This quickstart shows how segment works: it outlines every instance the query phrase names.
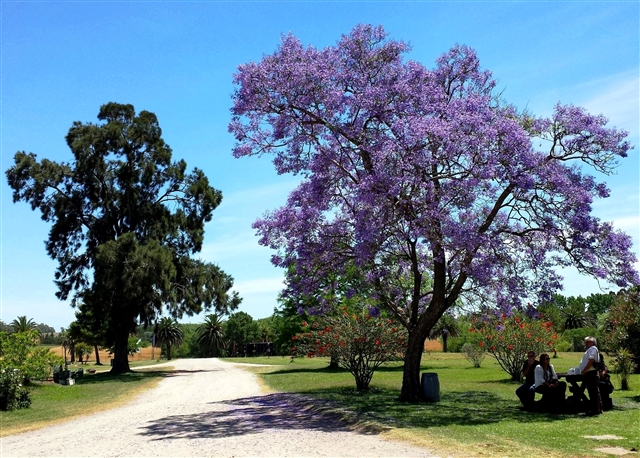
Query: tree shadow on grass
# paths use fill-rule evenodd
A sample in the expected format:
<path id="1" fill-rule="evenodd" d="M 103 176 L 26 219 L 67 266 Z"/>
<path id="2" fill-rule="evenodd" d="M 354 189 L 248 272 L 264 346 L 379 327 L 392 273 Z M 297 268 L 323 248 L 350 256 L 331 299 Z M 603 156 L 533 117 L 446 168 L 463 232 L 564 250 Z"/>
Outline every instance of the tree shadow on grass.
<path id="1" fill-rule="evenodd" d="M 85 375 L 76 379 L 75 383 L 79 385 L 88 384 L 93 384 L 109 382 L 115 382 L 130 383 L 153 378 L 162 378 L 171 376 L 173 371 L 165 370 L 156 370 L 152 371 L 144 371 L 130 372 L 117 375 L 113 375 L 108 372 L 106 372 L 90 375 Z"/>
<path id="2" fill-rule="evenodd" d="M 505 384 L 513 384 L 516 388 L 522 384 L 522 382 L 519 382 L 514 380 L 510 378 L 505 378 L 501 379 L 497 379 L 485 380 L 478 381 L 478 383 L 485 384 L 492 384 L 496 383 Z"/>
<path id="3" fill-rule="evenodd" d="M 340 368 L 335 368 L 323 367 L 319 368 L 301 367 L 295 367 L 287 369 L 278 369 L 270 374 L 277 375 L 285 374 L 304 373 L 328 374 L 337 373 L 349 373 L 348 369 Z"/>
<path id="4" fill-rule="evenodd" d="M 439 402 L 435 403 L 409 404 L 397 402 L 399 391 L 381 390 L 363 395 L 350 395 L 349 390 L 332 390 L 323 393 L 321 397 L 330 399 L 344 409 L 354 412 L 362 419 L 367 419 L 386 426 L 392 426 L 398 428 L 420 428 L 443 427 L 455 425 L 480 425 L 496 423 L 504 421 L 533 422 L 538 422 L 542 419 L 553 421 L 562 420 L 564 416 L 521 411 L 513 400 L 501 398 L 492 393 L 482 391 L 448 392 L 442 393 Z"/>
<path id="5" fill-rule="evenodd" d="M 383 365 L 376 369 L 376 372 L 398 372 L 402 373 L 403 371 L 403 366 L 401 365 L 396 366 L 390 365 Z M 422 368 L 425 370 L 427 369 Z"/>
<path id="6" fill-rule="evenodd" d="M 318 368 L 319 367 L 295 367 L 280 369 L 284 366 L 277 366 L 277 370 L 272 373 L 277 374 L 306 373 L 350 373 L 347 369 L 342 367 L 336 368 L 331 368 L 327 366 Z M 403 365 L 384 365 L 377 368 L 375 372 L 394 372 L 403 373 Z M 450 366 L 421 366 L 421 371 L 426 372 L 434 372 L 445 369 L 450 369 Z"/>
<path id="7" fill-rule="evenodd" d="M 224 371 L 224 369 L 216 368 L 214 369 L 206 369 L 184 370 L 172 370 L 167 372 L 165 376 L 170 377 L 180 376 L 185 374 L 206 373 L 215 372 L 219 372 Z"/>
<path id="8" fill-rule="evenodd" d="M 562 416 L 531 413 L 518 410 L 513 401 L 502 399 L 488 392 L 459 392 L 443 393 L 440 402 L 431 404 L 410 404 L 397 402 L 398 392 L 387 390 L 373 390 L 367 393 L 359 393 L 352 389 L 334 389 L 315 392 L 316 396 L 287 393 L 281 393 L 210 403 L 211 410 L 201 413 L 182 415 L 169 415 L 142 426 L 139 435 L 148 436 L 152 440 L 218 438 L 267 432 L 274 429 L 294 431 L 305 429 L 325 432 L 352 431 L 367 435 L 375 435 L 392 428 L 430 428 L 457 425 L 473 426 L 507 421 L 532 422 L 562 420 Z"/>
<path id="9" fill-rule="evenodd" d="M 615 398 L 614 399 L 614 408 L 616 403 L 620 403 L 621 402 L 630 405 L 634 405 L 631 403 L 635 403 L 640 404 L 640 395 L 622 395 Z"/>

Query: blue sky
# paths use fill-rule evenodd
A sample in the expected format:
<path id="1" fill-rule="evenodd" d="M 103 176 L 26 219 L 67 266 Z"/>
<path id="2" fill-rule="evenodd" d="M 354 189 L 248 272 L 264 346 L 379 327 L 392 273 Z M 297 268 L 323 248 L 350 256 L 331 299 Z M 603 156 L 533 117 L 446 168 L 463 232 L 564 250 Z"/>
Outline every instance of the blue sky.
<path id="1" fill-rule="evenodd" d="M 59 328 L 74 320 L 73 308 L 55 298 L 53 279 L 56 263 L 47 257 L 44 246 L 49 227 L 27 203 L 14 204 L 4 175 L 16 151 L 34 152 L 39 157 L 62 161 L 71 158 L 64 138 L 73 121 L 94 122 L 100 105 L 110 101 L 133 104 L 137 110 L 153 111 L 158 117 L 165 141 L 173 148 L 175 158 L 184 158 L 189 166 L 203 169 L 213 185 L 224 193 L 223 202 L 208 225 L 201 258 L 216 263 L 235 278 L 236 288 L 244 299 L 240 309 L 259 319 L 272 314 L 284 273 L 270 265 L 270 250 L 259 246 L 250 224 L 267 210 L 283 205 L 297 178 L 276 175 L 268 157 L 235 159 L 230 154 L 234 139 L 227 133 L 233 88 L 232 76 L 237 66 L 274 52 L 282 35 L 291 32 L 304 43 L 319 47 L 332 45 L 358 23 L 382 24 L 392 37 L 412 44 L 411 58 L 432 68 L 437 57 L 458 42 L 476 48 L 483 67 L 492 71 L 507 101 L 538 115 L 548 115 L 556 102 L 575 104 L 609 117 L 612 125 L 626 129 L 635 148 L 614 176 L 606 178 L 613 196 L 594 205 L 595 214 L 633 236 L 638 254 L 640 225 L 638 141 L 640 2 L 465 2 L 423 1 L 401 2 L 264 1 L 134 2 L 39 2 L 1 1 L 1 185 L 1 318 L 8 323 L 20 314 Z M 565 295 L 585 295 L 600 291 L 596 282 L 566 271 Z M 183 320 L 201 322 L 201 316 Z"/>

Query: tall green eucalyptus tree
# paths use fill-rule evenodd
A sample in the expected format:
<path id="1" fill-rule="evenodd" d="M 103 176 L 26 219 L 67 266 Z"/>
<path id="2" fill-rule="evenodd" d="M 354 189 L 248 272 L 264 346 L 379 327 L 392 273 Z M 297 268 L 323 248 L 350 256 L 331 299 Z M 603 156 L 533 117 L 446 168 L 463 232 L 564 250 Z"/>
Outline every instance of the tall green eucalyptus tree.
<path id="1" fill-rule="evenodd" d="M 110 103 L 101 106 L 98 116 L 99 124 L 74 122 L 65 139 L 74 157 L 70 162 L 38 161 L 34 153 L 17 152 L 15 163 L 6 173 L 15 202 L 24 201 L 41 211 L 43 220 L 53 223 L 46 244 L 47 253 L 59 263 L 54 277 L 58 288 L 56 295 L 62 300 L 72 298 L 72 304 L 81 303 L 80 312 L 95 321 L 103 331 L 108 344 L 115 347 L 113 373 L 128 372 L 127 340 L 138 324 L 149 326 L 165 311 L 173 317 L 195 314 L 213 307 L 220 313 L 235 309 L 241 300 L 236 292 L 230 292 L 234 280 L 215 265 L 192 259 L 191 255 L 201 250 L 205 224 L 222 199 L 222 193 L 211 186 L 203 172 L 196 168 L 188 174 L 184 160 L 172 162 L 172 149 L 164 142 L 156 116 L 147 110 L 136 114 L 133 105 Z"/>

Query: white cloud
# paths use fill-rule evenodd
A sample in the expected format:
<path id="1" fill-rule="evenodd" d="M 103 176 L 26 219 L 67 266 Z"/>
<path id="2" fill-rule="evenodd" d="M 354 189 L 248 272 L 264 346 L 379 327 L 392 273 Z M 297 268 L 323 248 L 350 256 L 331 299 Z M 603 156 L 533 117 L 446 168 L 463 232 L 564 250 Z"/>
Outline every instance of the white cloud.
<path id="1" fill-rule="evenodd" d="M 597 96 L 588 98 L 581 104 L 591 112 L 602 113 L 610 119 L 611 124 L 629 131 L 631 136 L 637 138 L 638 134 L 639 112 L 639 75 L 637 69 L 619 74 L 613 75 L 607 78 L 591 81 L 578 87 L 579 92 L 597 93 Z"/>
<path id="2" fill-rule="evenodd" d="M 529 107 L 537 116 L 550 116 L 554 105 L 558 102 L 562 104 L 571 104 L 584 107 L 592 114 L 602 114 L 610 120 L 609 125 L 629 131 L 629 137 L 633 143 L 638 141 L 639 111 L 639 85 L 640 78 L 637 68 L 605 77 L 577 83 L 572 82 L 569 86 L 556 86 L 542 91 L 529 103 Z"/>
<path id="3" fill-rule="evenodd" d="M 635 238 L 637 243 L 638 236 L 640 231 L 640 215 L 634 215 L 636 216 L 623 217 L 617 218 L 612 221 L 614 227 L 625 232 Z"/>

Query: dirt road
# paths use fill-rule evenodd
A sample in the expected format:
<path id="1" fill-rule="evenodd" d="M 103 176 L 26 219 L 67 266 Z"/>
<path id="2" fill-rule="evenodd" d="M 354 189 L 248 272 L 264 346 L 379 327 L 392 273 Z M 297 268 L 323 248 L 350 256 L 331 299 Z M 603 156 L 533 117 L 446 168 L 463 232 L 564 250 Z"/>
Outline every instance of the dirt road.
<path id="1" fill-rule="evenodd" d="M 285 393 L 263 394 L 254 375 L 232 364 L 215 359 L 172 360 L 175 371 L 155 388 L 139 396 L 128 405 L 31 432 L 1 438 L 0 456 L 40 456 L 55 457 L 66 456 L 188 457 L 199 456 L 230 457 L 303 457 L 320 456 L 343 457 L 421 457 L 434 456 L 426 450 L 402 443 L 384 440 L 376 430 L 357 431 L 337 414 L 328 411 L 302 397 Z"/>

